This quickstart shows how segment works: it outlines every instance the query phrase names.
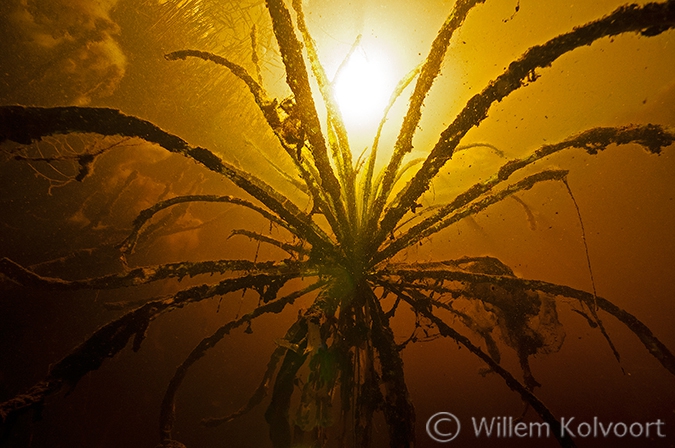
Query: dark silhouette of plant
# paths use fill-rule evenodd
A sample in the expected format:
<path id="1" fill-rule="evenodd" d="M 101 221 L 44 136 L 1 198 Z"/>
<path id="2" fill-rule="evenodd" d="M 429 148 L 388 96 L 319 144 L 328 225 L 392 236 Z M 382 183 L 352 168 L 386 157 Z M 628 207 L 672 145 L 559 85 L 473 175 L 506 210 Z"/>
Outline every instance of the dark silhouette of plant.
<path id="1" fill-rule="evenodd" d="M 127 267 L 121 272 L 77 281 L 41 276 L 7 258 L 0 259 L 0 272 L 19 284 L 60 290 L 129 288 L 167 279 L 229 273 L 223 280 L 187 288 L 167 297 L 146 301 L 101 328 L 52 367 L 47 377 L 24 393 L 0 405 L 1 422 L 9 424 L 26 411 L 40 408 L 47 397 L 77 382 L 130 343 L 138 351 L 150 323 L 158 316 L 203 300 L 214 299 L 235 291 L 256 290 L 260 300 L 256 309 L 224 325 L 198 345 L 175 372 L 162 402 L 160 425 L 161 447 L 184 446 L 173 438 L 176 393 L 191 366 L 233 329 L 248 325 L 261 315 L 281 312 L 303 296 L 314 294 L 313 304 L 301 312 L 272 355 L 259 386 L 248 403 L 233 415 L 205 420 L 209 426 L 233 420 L 271 396 L 265 415 L 274 447 L 289 447 L 304 440 L 321 447 L 339 415 L 344 423 L 344 441 L 359 447 L 371 446 L 373 415 L 383 413 L 392 447 L 412 447 L 415 442 L 415 411 L 408 393 L 400 351 L 418 338 L 415 333 L 402 346 L 396 343 L 389 321 L 403 305 L 412 308 L 420 328 L 454 340 L 479 358 L 548 423 L 562 446 L 574 446 L 572 439 L 560 436 L 559 422 L 534 392 L 539 385 L 528 363 L 535 354 L 557 351 L 562 343 L 562 326 L 557 317 L 557 303 L 564 298 L 579 301 L 576 310 L 604 335 L 612 351 L 618 356 L 600 317 L 601 311 L 623 322 L 666 369 L 675 375 L 675 357 L 640 320 L 597 294 L 547 282 L 518 278 L 510 268 L 494 257 L 468 257 L 424 263 L 398 261 L 396 255 L 454 223 L 547 180 L 566 183 L 567 170 L 549 169 L 523 176 L 525 167 L 568 148 L 581 148 L 594 155 L 612 145 L 638 144 L 655 155 L 675 141 L 674 131 L 656 124 L 592 128 L 503 164 L 491 177 L 474 184 L 449 202 L 419 210 L 418 201 L 454 153 L 477 146 L 461 144 L 468 131 L 481 123 L 495 103 L 539 78 L 538 70 L 552 65 L 560 56 L 602 38 L 630 32 L 652 37 L 675 28 L 675 2 L 623 6 L 608 15 L 531 48 L 472 98 L 446 128 L 412 177 L 397 191 L 395 186 L 412 166 L 404 164 L 420 121 L 424 100 L 438 75 L 451 39 L 474 7 L 485 0 L 458 0 L 434 41 L 424 64 L 400 81 L 390 106 L 412 82 L 414 89 L 389 162 L 379 175 L 375 172 L 381 126 L 367 157 L 354 160 L 345 128 L 305 20 L 300 0 L 292 0 L 295 21 L 283 0 L 265 0 L 292 96 L 283 100 L 268 95 L 259 72 L 252 75 L 240 65 L 213 53 L 187 49 L 166 54 L 168 61 L 197 58 L 223 66 L 244 82 L 282 148 L 298 172 L 285 175 L 313 202 L 310 213 L 255 175 L 227 162 L 208 149 L 193 145 L 147 121 L 108 108 L 4 106 L 0 108 L 0 140 L 26 145 L 51 136 L 85 134 L 139 138 L 197 162 L 232 181 L 250 196 L 186 195 L 162 200 L 139 214 L 126 238 L 117 247 L 123 260 L 134 249 L 142 232 L 159 212 L 183 203 L 204 202 L 227 203 L 250 209 L 284 231 L 282 239 L 246 229 L 235 232 L 285 251 L 289 257 L 272 262 L 231 259 Z M 115 143 L 94 150 L 39 157 L 15 155 L 33 164 L 74 162 L 74 170 L 63 181 L 84 180 L 99 155 L 115 149 Z M 499 364 L 504 345 L 516 351 L 523 379 Z M 297 278 L 312 279 L 295 292 L 281 294 L 282 288 Z M 326 106 L 327 118 L 323 124 L 315 103 L 320 98 Z M 394 296 L 394 306 L 384 311 L 382 300 Z M 316 78 L 320 96 L 311 90 L 310 76 Z M 469 332 L 484 343 L 483 348 L 463 333 Z M 254 64 L 258 62 L 254 39 Z"/>

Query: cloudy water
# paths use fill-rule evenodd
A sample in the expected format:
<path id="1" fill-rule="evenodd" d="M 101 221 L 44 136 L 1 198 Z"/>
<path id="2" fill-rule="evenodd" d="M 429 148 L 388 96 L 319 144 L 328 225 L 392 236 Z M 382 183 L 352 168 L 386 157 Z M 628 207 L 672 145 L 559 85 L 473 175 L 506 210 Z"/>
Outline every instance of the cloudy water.
<path id="1" fill-rule="evenodd" d="M 0 5 L 0 328 L 0 447 L 493 447 L 675 447 L 675 234 L 675 31 L 675 16 L 661 4 L 623 10 L 587 33 L 584 25 L 614 13 L 622 2 L 447 1 L 205 0 L 8 0 Z M 573 38 L 543 45 L 560 35 L 574 32 Z M 543 44 L 541 60 L 527 49 Z M 422 113 L 404 118 L 411 103 Z"/>

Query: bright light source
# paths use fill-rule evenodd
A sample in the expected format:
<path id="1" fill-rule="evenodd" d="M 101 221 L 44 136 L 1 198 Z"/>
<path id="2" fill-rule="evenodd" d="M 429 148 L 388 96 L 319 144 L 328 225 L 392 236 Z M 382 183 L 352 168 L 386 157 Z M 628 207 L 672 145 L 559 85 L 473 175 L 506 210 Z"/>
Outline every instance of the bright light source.
<path id="1" fill-rule="evenodd" d="M 361 46 L 355 50 L 337 75 L 334 88 L 335 97 L 346 124 L 349 128 L 371 128 L 379 122 L 388 103 L 395 86 L 390 65 L 382 53 L 374 52 L 367 53 Z"/>

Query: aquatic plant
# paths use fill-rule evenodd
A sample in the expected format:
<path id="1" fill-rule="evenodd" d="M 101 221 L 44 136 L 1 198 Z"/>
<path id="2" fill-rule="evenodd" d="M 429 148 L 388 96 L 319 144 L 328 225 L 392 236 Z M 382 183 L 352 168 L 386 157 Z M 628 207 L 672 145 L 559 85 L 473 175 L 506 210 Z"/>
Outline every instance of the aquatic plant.
<path id="1" fill-rule="evenodd" d="M 82 134 L 142 139 L 194 161 L 236 184 L 247 196 L 194 194 L 171 197 L 148 207 L 138 215 L 128 235 L 116 246 L 125 268 L 120 272 L 73 281 L 41 275 L 7 258 L 0 260 L 0 273 L 23 286 L 62 290 L 129 288 L 171 279 L 219 274 L 218 281 L 184 288 L 168 296 L 126 305 L 132 308 L 102 327 L 52 367 L 47 377 L 24 393 L 0 404 L 2 423 L 8 425 L 30 410 L 40 411 L 48 396 L 70 387 L 130 344 L 138 351 L 153 320 L 166 313 L 197 303 L 249 290 L 258 292 L 258 306 L 224 325 L 197 345 L 172 376 L 161 405 L 160 446 L 183 447 L 173 436 L 176 394 L 191 367 L 235 328 L 244 327 L 247 332 L 261 315 L 280 313 L 307 295 L 313 299 L 277 344 L 259 384 L 248 403 L 232 415 L 204 420 L 208 427 L 232 421 L 270 397 L 265 415 L 274 447 L 288 447 L 303 443 L 323 447 L 333 427 L 342 426 L 340 439 L 349 446 L 371 447 L 374 417 L 383 414 L 392 448 L 415 445 L 415 412 L 406 383 L 401 350 L 430 334 L 452 339 L 481 360 L 552 427 L 562 446 L 574 446 L 572 438 L 560 436 L 558 419 L 536 395 L 538 383 L 529 365 L 534 355 L 558 351 L 565 337 L 556 309 L 564 301 L 604 336 L 618 360 L 618 353 L 603 323 L 601 312 L 625 324 L 664 367 L 675 375 L 675 357 L 639 319 L 598 294 L 540 280 L 523 279 L 497 258 L 485 256 L 423 262 L 402 260 L 400 254 L 461 220 L 473 216 L 514 195 L 547 182 L 562 182 L 574 201 L 565 169 L 538 169 L 536 162 L 575 147 L 594 155 L 613 145 L 636 144 L 655 155 L 674 143 L 675 131 L 657 124 L 591 128 L 503 163 L 493 174 L 469 187 L 449 201 L 422 207 L 419 201 L 455 154 L 491 145 L 463 142 L 467 133 L 486 119 L 491 107 L 512 93 L 537 81 L 544 69 L 569 52 L 603 38 L 634 32 L 650 38 L 675 28 L 675 4 L 671 1 L 627 6 L 531 48 L 468 101 L 421 160 L 408 161 L 426 97 L 438 75 L 453 36 L 481 0 L 458 0 L 434 41 L 424 62 L 402 79 L 391 98 L 390 108 L 409 86 L 415 86 L 389 160 L 378 174 L 377 158 L 386 112 L 368 153 L 355 158 L 346 129 L 299 0 L 292 0 L 293 15 L 283 0 L 265 0 L 292 96 L 274 99 L 265 89 L 259 72 L 251 75 L 243 66 L 211 52 L 186 49 L 165 54 L 166 60 L 202 59 L 226 68 L 243 82 L 296 172 L 282 173 L 312 204 L 307 208 L 276 190 L 262 178 L 226 161 L 211 150 L 191 144 L 148 121 L 109 108 L 4 106 L 0 108 L 0 141 L 28 145 L 51 136 Z M 155 217 L 177 205 L 196 202 L 233 204 L 261 215 L 277 230 L 274 235 L 243 228 L 234 233 L 283 250 L 288 256 L 272 261 L 227 258 L 210 261 L 186 261 L 156 265 L 128 266 L 127 259 Z M 115 143 L 89 150 L 36 158 L 7 148 L 9 155 L 33 164 L 71 162 L 76 170 L 65 182 L 85 180 L 99 156 L 115 149 Z M 397 342 L 390 322 L 404 308 L 412 309 L 416 327 L 408 339 Z M 500 363 L 504 349 L 515 351 L 521 372 L 509 371 Z M 324 103 L 327 118 L 322 121 L 317 102 Z M 259 67 L 254 38 L 253 64 Z M 312 89 L 311 75 L 319 90 Z"/>

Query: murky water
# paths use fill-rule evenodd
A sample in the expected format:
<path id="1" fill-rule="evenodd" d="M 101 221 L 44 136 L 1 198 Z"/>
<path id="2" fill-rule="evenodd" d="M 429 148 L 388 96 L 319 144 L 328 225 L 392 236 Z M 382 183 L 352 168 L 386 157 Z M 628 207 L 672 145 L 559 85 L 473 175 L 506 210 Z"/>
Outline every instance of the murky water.
<path id="1" fill-rule="evenodd" d="M 113 0 L 92 4 L 51 0 L 42 2 L 12 2 L 0 7 L 0 104 L 112 107 L 150 121 L 193 145 L 208 148 L 234 166 L 253 173 L 309 214 L 313 202 L 287 177 L 295 171 L 244 84 L 221 67 L 200 60 L 166 61 L 163 54 L 189 47 L 224 55 L 252 72 L 250 27 L 256 25 L 261 74 L 270 97 L 288 97 L 282 64 L 264 5 L 253 2 L 143 1 Z M 288 232 L 251 209 L 228 202 L 191 202 L 168 208 L 149 220 L 125 260 L 119 250 L 139 213 L 157 202 L 184 195 L 230 195 L 253 200 L 231 182 L 184 157 L 138 139 L 75 134 L 47 138 L 28 146 L 6 141 L 0 148 L 0 254 L 43 277 L 74 280 L 98 277 L 140 266 L 221 259 L 277 261 L 290 256 L 283 249 L 236 232 L 242 229 L 296 245 Z M 672 145 L 656 156 L 631 143 L 593 155 L 572 148 L 536 163 L 526 174 L 565 168 L 572 197 L 562 181 L 538 183 L 400 252 L 391 261 L 411 263 L 489 256 L 497 258 L 517 276 L 592 291 L 639 319 L 668 349 L 675 349 L 673 292 L 675 288 L 675 158 Z M 654 37 L 628 34 L 605 38 L 565 55 L 490 109 L 487 120 L 468 132 L 462 143 L 490 143 L 455 153 L 419 201 L 418 215 L 492 176 L 505 162 L 594 127 L 652 123 L 675 127 L 673 30 Z M 590 310 L 576 299 L 555 298 L 555 318 L 536 311 L 528 324 L 545 342 L 528 353 L 537 396 L 575 437 L 576 446 L 675 447 L 675 377 L 647 349 L 631 328 L 602 310 L 597 315 L 621 358 L 619 363 Z M 151 447 L 158 444 L 161 400 L 176 369 L 203 338 L 262 304 L 260 294 L 251 287 L 190 305 L 152 320 L 138 352 L 128 346 L 70 387 L 48 397 L 39 412 L 29 411 L 2 426 L 0 447 Z M 410 398 L 416 410 L 416 447 L 444 446 L 429 436 L 426 423 L 437 412 L 450 412 L 461 421 L 461 435 L 445 446 L 559 446 L 553 434 L 545 438 L 530 432 L 540 416 L 479 359 L 402 303 L 391 321 L 395 342 L 402 345 L 415 332 L 416 340 L 400 351 Z M 24 286 L 0 276 L 0 403 L 41 382 L 56 363 L 100 327 L 147 300 L 170 297 L 178 291 L 225 278 L 221 272 L 116 289 L 63 291 L 59 286 Z M 517 1 L 496 4 L 477 5 L 455 37 L 425 105 L 409 160 L 425 156 L 465 103 L 528 49 L 614 10 L 621 2 L 531 4 Z M 215 428 L 202 427 L 202 418 L 228 415 L 246 404 L 264 375 L 269 359 L 288 329 L 317 296 L 313 292 L 277 314 L 267 314 L 235 329 L 191 367 L 177 394 L 173 438 L 190 447 L 272 447 L 264 416 L 270 397 L 246 415 Z M 401 2 L 336 2 L 304 1 L 307 20 L 330 77 L 335 73 L 359 33 L 363 33 L 363 54 L 387 47 L 396 80 L 421 63 L 453 3 L 447 1 Z M 524 383 L 515 337 L 499 315 L 465 298 L 452 303 L 491 330 L 501 356 L 499 364 Z M 390 157 L 410 88 L 392 109 L 380 142 L 378 169 Z M 490 345 L 453 313 L 436 307 L 437 315 L 488 353 Z M 355 162 L 376 131 L 377 119 L 372 126 L 353 130 L 352 150 Z M 373 446 L 388 446 L 388 427 L 380 411 L 373 420 Z M 291 419 L 309 374 L 306 366 L 296 380 Z M 312 284 L 309 274 L 284 285 L 280 296 Z M 314 214 L 316 225 L 327 231 L 331 225 L 321 214 Z M 456 431 L 449 420 L 438 425 L 442 434 Z M 395 305 L 391 294 L 381 301 L 385 312 Z M 337 437 L 343 428 L 339 422 L 326 433 Z M 505 298 L 491 291 L 476 289 L 484 297 Z M 93 163 L 81 157 L 85 153 L 98 155 Z M 334 418 L 341 421 L 336 400 Z"/>

